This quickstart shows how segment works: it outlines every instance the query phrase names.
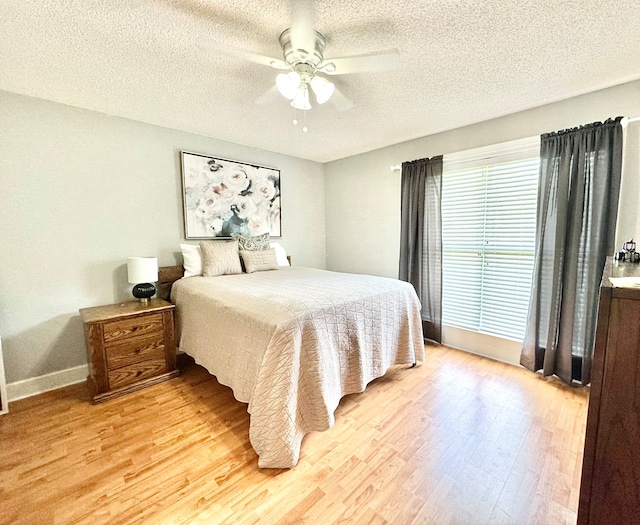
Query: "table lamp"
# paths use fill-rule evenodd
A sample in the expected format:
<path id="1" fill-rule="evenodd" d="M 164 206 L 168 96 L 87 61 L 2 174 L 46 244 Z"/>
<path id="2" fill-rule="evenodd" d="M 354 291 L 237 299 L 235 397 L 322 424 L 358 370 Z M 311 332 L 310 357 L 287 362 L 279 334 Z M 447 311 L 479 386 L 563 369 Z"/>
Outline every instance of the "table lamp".
<path id="1" fill-rule="evenodd" d="M 128 282 L 135 285 L 132 290 L 133 296 L 139 299 L 142 303 L 147 304 L 149 300 L 156 292 L 156 288 L 153 283 L 158 281 L 158 265 L 156 257 L 129 257 L 127 262 L 128 276 Z"/>

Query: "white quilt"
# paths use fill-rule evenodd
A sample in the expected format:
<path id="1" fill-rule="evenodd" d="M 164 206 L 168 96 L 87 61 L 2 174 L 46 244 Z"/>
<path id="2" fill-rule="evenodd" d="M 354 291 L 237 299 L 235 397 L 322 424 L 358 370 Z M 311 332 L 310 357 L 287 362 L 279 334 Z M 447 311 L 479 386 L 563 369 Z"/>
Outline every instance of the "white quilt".
<path id="1" fill-rule="evenodd" d="M 259 466 L 267 468 L 290 468 L 298 463 L 301 440 L 307 432 L 328 430 L 334 423 L 334 413 L 342 396 L 363 391 L 370 381 L 383 375 L 394 364 L 408 364 L 425 359 L 419 301 L 411 284 L 394 279 L 295 267 L 283 267 L 278 270 L 213 277 L 191 277 L 174 282 L 172 294 L 178 317 L 179 348 L 217 377 L 219 382 L 232 388 L 235 398 L 247 404 L 250 417 L 250 441 L 259 457 Z"/>

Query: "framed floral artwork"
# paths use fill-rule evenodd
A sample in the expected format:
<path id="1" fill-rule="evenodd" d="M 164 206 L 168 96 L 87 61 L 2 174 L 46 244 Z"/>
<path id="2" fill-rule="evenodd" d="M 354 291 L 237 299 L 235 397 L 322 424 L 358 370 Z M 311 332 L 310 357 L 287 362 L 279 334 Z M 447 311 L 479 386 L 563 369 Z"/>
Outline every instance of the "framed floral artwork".
<path id="1" fill-rule="evenodd" d="M 265 167 L 183 151 L 181 157 L 183 182 L 185 235 L 186 239 L 198 239 L 227 238 L 234 234 L 255 236 L 266 233 L 273 237 L 281 237 L 280 171 L 278 169 Z"/>

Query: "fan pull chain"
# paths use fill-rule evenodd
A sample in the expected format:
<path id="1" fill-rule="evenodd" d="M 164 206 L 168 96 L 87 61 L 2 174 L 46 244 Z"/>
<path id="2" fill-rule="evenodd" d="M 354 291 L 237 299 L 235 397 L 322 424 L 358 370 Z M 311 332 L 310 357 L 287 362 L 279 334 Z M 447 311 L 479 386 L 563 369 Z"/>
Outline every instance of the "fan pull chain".
<path id="1" fill-rule="evenodd" d="M 308 111 L 304 110 L 303 115 L 303 126 L 302 130 L 305 134 L 306 133 L 308 132 L 308 128 L 306 124 L 306 120 L 307 112 Z M 292 122 L 294 126 L 297 126 L 298 124 L 296 109 L 294 106 L 293 111 L 294 114 Z"/>

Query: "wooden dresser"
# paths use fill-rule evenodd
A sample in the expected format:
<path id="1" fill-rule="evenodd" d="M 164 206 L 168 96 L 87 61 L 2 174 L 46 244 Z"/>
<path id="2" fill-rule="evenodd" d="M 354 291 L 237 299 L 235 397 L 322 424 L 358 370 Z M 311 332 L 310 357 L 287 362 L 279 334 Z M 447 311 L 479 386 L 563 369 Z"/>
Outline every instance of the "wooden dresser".
<path id="1" fill-rule="evenodd" d="M 600 292 L 600 300 L 588 414 L 577 525 L 623 524 L 627 525 L 640 524 L 640 288 L 621 288 L 612 286 L 609 277 L 640 277 L 640 265 L 631 263 L 618 263 L 608 260 Z"/>
<path id="2" fill-rule="evenodd" d="M 137 390 L 179 375 L 179 371 L 176 367 L 176 349 L 174 329 L 174 305 L 161 299 L 153 299 L 147 304 L 134 301 L 82 309 L 80 313 L 83 321 L 90 374 L 87 381 L 93 403 L 99 402 Z"/>

